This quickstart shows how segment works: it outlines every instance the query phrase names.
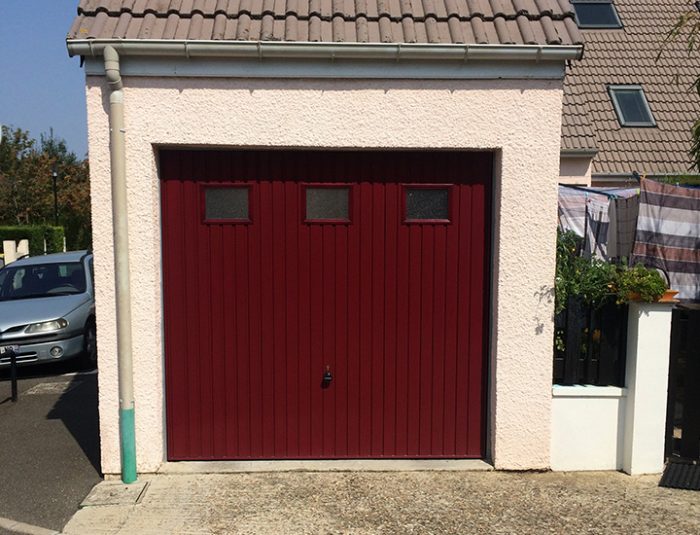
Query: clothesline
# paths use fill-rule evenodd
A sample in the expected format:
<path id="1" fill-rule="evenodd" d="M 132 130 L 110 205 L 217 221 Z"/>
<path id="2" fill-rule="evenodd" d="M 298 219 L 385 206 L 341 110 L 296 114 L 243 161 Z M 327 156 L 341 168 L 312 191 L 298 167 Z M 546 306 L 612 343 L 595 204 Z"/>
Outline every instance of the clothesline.
<path id="1" fill-rule="evenodd" d="M 639 188 L 594 188 L 579 186 L 559 185 L 559 225 L 562 230 L 569 230 L 584 238 L 584 254 L 607 260 L 612 259 L 630 258 L 632 264 L 640 262 L 649 267 L 656 267 L 668 274 L 671 286 L 679 291 L 678 297 L 685 300 L 700 300 L 700 190 L 658 183 L 647 179 L 642 179 Z"/>

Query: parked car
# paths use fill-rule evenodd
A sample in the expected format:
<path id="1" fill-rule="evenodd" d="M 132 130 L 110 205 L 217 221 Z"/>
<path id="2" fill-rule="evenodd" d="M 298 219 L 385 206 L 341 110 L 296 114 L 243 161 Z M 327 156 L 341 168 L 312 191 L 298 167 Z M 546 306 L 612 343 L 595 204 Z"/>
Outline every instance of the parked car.
<path id="1" fill-rule="evenodd" d="M 0 347 L 19 346 L 16 352 L 18 366 L 58 361 L 80 357 L 86 367 L 94 367 L 97 359 L 93 273 L 93 255 L 86 251 L 78 251 L 23 258 L 0 269 Z M 0 368 L 10 366 L 9 353 L 0 354 Z"/>

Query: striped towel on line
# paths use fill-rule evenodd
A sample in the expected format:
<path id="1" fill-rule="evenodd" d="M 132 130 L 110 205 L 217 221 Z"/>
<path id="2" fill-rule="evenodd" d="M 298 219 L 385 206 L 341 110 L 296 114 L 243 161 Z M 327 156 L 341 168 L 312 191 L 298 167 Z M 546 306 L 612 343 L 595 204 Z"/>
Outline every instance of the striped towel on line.
<path id="1" fill-rule="evenodd" d="M 632 261 L 633 265 L 640 262 L 649 267 L 659 268 L 668 274 L 671 288 L 679 291 L 678 298 L 685 300 L 700 300 L 700 189 L 695 189 L 664 184 L 648 180 L 642 180 L 639 212 Z"/>

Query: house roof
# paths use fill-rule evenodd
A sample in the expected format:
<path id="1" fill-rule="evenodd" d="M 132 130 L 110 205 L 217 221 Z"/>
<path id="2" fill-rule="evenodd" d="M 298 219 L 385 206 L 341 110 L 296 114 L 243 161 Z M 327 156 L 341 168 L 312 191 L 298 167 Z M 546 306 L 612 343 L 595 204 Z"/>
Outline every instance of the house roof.
<path id="1" fill-rule="evenodd" d="M 579 45 L 582 41 L 569 0 L 206 0 L 80 0 L 78 12 L 67 39 L 139 39 L 315 42 L 487 44 Z"/>
<path id="2" fill-rule="evenodd" d="M 663 39 L 681 14 L 693 8 L 692 3 L 675 0 L 613 0 L 624 28 L 600 30 L 582 30 L 587 45 L 584 59 L 572 65 L 565 78 L 562 147 L 564 151 L 597 148 L 598 152 L 593 161 L 592 174 L 609 174 L 630 173 L 635 170 L 648 174 L 673 174 L 688 172 L 690 165 L 691 127 L 700 116 L 700 97 L 691 87 L 700 70 L 700 53 L 695 52 L 689 57 L 684 40 L 668 45 L 657 62 Z M 652 128 L 620 127 L 607 87 L 618 84 L 641 85 L 658 126 Z"/>

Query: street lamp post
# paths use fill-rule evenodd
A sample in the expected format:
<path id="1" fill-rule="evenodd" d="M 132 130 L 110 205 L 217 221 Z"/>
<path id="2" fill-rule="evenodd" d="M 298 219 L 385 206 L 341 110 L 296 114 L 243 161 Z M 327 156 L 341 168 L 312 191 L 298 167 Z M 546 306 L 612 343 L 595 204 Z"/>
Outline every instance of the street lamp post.
<path id="1" fill-rule="evenodd" d="M 54 163 L 52 167 L 53 192 L 54 206 L 54 226 L 58 226 L 58 213 L 57 190 L 57 180 L 58 172 L 56 163 Z"/>

